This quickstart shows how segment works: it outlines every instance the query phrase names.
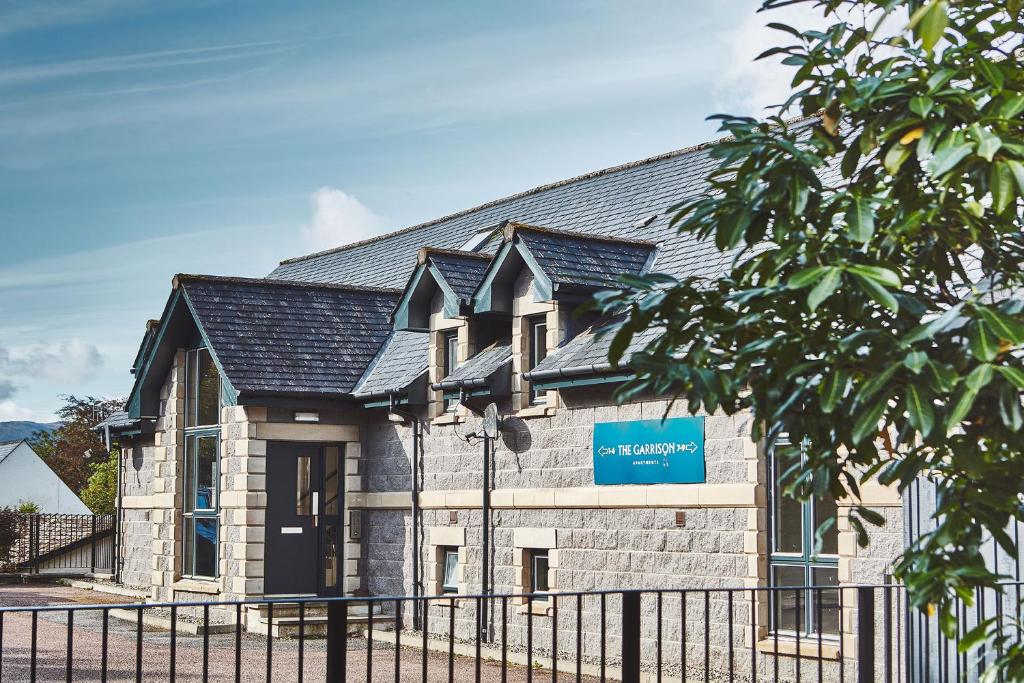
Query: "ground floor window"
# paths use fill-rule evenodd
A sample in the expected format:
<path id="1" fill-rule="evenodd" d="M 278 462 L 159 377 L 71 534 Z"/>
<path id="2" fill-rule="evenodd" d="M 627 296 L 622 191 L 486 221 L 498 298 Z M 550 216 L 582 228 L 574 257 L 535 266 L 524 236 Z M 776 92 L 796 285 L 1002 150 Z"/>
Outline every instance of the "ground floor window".
<path id="1" fill-rule="evenodd" d="M 530 592 L 536 594 L 534 598 L 536 600 L 545 601 L 549 600 L 546 594 L 550 589 L 549 580 L 549 555 L 547 550 L 528 550 L 530 561 L 529 565 L 530 577 Z"/>
<path id="2" fill-rule="evenodd" d="M 219 431 L 208 431 L 187 434 L 185 439 L 183 533 L 182 575 L 204 578 L 216 578 L 218 571 L 219 473 Z"/>
<path id="3" fill-rule="evenodd" d="M 782 483 L 787 472 L 803 463 L 806 458 L 805 449 L 798 444 L 792 444 L 787 437 L 780 437 L 773 451 L 770 463 L 772 483 L 770 581 L 773 588 L 782 589 L 771 592 L 771 629 L 781 634 L 793 634 L 797 632 L 808 635 L 839 635 L 839 591 L 826 588 L 838 585 L 838 531 L 835 521 L 838 509 L 833 499 L 812 499 L 801 503 L 784 495 Z M 818 539 L 817 531 L 827 519 L 833 523 Z M 796 590 L 811 587 L 825 587 L 820 590 Z"/>
<path id="4" fill-rule="evenodd" d="M 442 588 L 443 593 L 458 593 L 458 578 L 459 556 L 458 548 L 451 547 L 447 547 L 442 549 L 442 556 L 443 560 L 442 569 L 443 573 Z"/>

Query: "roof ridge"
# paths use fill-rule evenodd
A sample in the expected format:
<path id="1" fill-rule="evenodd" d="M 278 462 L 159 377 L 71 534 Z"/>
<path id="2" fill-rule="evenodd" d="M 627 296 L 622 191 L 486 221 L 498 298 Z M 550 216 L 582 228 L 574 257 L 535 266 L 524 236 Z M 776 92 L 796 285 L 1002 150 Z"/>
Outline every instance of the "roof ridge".
<path id="1" fill-rule="evenodd" d="M 426 246 L 420 249 L 425 255 L 436 254 L 465 257 L 474 258 L 482 260 L 492 260 L 494 255 L 485 253 L 458 249 L 450 249 Z"/>
<path id="2" fill-rule="evenodd" d="M 172 280 L 172 287 L 176 287 L 180 284 L 190 282 L 221 282 L 241 284 L 252 284 L 299 288 L 300 289 L 326 289 L 398 295 L 402 293 L 401 289 L 346 284 L 314 282 L 294 280 L 232 276 L 225 276 L 179 273 Z"/>
<path id="3" fill-rule="evenodd" d="M 576 231 L 564 230 L 522 223 L 515 221 L 508 221 L 506 225 L 516 231 L 523 229 L 529 231 L 562 236 L 574 237 L 587 240 L 596 241 L 621 243 L 652 248 L 657 248 L 657 243 L 652 241 L 631 239 L 607 235 L 593 234 Z"/>
<path id="4" fill-rule="evenodd" d="M 732 138 L 732 135 L 723 137 L 638 160 L 604 168 L 542 185 L 436 218 L 366 239 L 313 253 L 281 260 L 278 265 L 294 263 L 312 259 L 392 238 L 398 235 L 405 234 L 484 209 L 549 190 L 606 175 L 635 168 L 667 159 L 698 152 L 721 143 Z"/>

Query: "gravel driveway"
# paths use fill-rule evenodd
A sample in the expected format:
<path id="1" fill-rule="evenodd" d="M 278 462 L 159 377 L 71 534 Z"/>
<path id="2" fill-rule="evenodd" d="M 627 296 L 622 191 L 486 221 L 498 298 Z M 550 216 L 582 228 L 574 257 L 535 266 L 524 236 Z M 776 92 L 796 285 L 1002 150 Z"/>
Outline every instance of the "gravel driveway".
<path id="1" fill-rule="evenodd" d="M 36 681 L 102 681 L 102 611 L 85 610 L 76 612 L 73 621 L 73 649 L 69 679 L 67 654 L 68 626 L 67 612 L 39 612 L 37 618 Z M 240 679 L 243 683 L 325 681 L 325 640 L 307 639 L 304 653 L 303 678 L 299 678 L 297 640 L 275 640 L 272 644 L 272 665 L 269 679 L 267 675 L 267 638 L 243 633 Z M 27 613 L 9 613 L 3 616 L 0 682 L 30 681 L 32 616 Z M 0 606 L 73 604 L 111 604 L 124 602 L 121 597 L 55 585 L 23 586 L 0 586 Z M 136 681 L 136 625 L 112 617 L 108 623 L 107 681 Z M 141 681 L 170 681 L 171 641 L 167 632 L 144 627 Z M 203 636 L 178 634 L 175 649 L 175 680 L 185 682 L 202 681 Z M 209 635 L 209 681 L 235 682 L 234 633 Z M 395 654 L 393 645 L 374 643 L 372 681 L 395 681 Z M 360 638 L 352 638 L 349 645 L 347 681 L 366 681 L 366 642 Z M 400 681 L 421 681 L 421 650 L 403 647 L 400 656 Z M 447 682 L 447 656 L 433 651 L 428 656 L 428 681 Z M 463 683 L 474 680 L 475 668 L 472 658 L 456 658 L 454 680 Z M 481 681 L 501 681 L 500 666 L 492 662 L 482 663 Z M 508 680 L 516 683 L 527 680 L 525 668 L 509 665 Z M 549 671 L 535 671 L 534 680 L 540 683 L 552 680 Z M 576 680 L 567 671 L 558 680 Z"/>

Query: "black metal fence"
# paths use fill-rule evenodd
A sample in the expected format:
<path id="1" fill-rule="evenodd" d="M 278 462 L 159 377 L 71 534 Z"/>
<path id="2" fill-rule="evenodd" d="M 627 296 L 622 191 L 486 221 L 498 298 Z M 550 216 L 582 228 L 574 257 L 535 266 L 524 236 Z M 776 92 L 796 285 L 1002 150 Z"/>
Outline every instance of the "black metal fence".
<path id="1" fill-rule="evenodd" d="M 0 607 L 0 681 L 282 681 L 485 681 L 527 683 L 550 681 L 781 681 L 895 682 L 960 680 L 948 666 L 941 677 L 933 669 L 924 680 L 914 668 L 906 595 L 901 586 L 889 586 L 597 591 L 522 595 L 277 599 L 216 602 Z M 799 617 L 809 606 L 825 629 L 808 631 Z"/>
<path id="2" fill-rule="evenodd" d="M 6 556 L 0 556 L 0 566 L 3 570 L 30 573 L 77 573 L 110 571 L 113 567 L 114 551 L 114 515 L 68 514 L 39 514 L 19 513 L 18 518 L 19 538 L 10 548 Z"/>

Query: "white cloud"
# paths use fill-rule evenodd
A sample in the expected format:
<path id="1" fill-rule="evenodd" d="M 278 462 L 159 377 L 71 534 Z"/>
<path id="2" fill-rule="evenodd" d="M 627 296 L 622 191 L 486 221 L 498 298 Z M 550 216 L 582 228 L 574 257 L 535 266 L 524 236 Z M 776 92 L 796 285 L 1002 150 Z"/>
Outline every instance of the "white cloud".
<path id="1" fill-rule="evenodd" d="M 8 400 L 2 400 L 0 403 L 0 421 L 13 421 L 34 420 L 37 416 L 30 410 L 17 405 L 14 401 Z"/>
<path id="2" fill-rule="evenodd" d="M 56 345 L 48 346 L 39 345 L 19 353 L 14 353 L 0 345 L 0 389 L 5 385 L 13 389 L 17 379 L 36 381 L 43 379 L 67 386 L 69 393 L 76 386 L 93 378 L 104 363 L 104 358 L 95 345 L 77 338 L 73 338 Z"/>
<path id="3" fill-rule="evenodd" d="M 765 114 L 765 108 L 784 102 L 791 90 L 790 83 L 797 68 L 783 65 L 779 62 L 785 57 L 780 55 L 756 61 L 757 56 L 771 47 L 792 44 L 793 37 L 780 31 L 768 28 L 766 24 L 773 22 L 787 24 L 801 30 L 825 24 L 821 11 L 800 3 L 765 12 L 749 13 L 724 39 L 728 47 L 723 77 L 712 91 L 716 109 L 729 113 L 756 116 Z"/>
<path id="4" fill-rule="evenodd" d="M 312 222 L 301 230 L 303 241 L 310 249 L 316 251 L 328 249 L 368 238 L 381 233 L 386 227 L 385 221 L 353 196 L 339 189 L 327 187 L 322 187 L 311 194 Z"/>

